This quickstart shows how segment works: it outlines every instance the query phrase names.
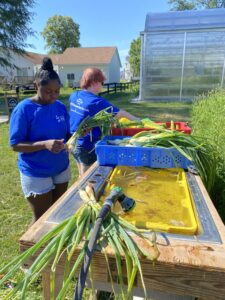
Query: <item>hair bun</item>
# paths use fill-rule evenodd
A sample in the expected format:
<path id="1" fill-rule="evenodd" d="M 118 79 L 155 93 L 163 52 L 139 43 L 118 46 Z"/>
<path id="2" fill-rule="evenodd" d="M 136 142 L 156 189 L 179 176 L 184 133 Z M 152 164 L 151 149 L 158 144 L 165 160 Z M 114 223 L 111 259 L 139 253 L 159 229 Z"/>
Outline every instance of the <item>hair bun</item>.
<path id="1" fill-rule="evenodd" d="M 44 57 L 41 68 L 42 70 L 46 70 L 51 71 L 53 70 L 53 66 L 52 61 L 49 57 Z"/>

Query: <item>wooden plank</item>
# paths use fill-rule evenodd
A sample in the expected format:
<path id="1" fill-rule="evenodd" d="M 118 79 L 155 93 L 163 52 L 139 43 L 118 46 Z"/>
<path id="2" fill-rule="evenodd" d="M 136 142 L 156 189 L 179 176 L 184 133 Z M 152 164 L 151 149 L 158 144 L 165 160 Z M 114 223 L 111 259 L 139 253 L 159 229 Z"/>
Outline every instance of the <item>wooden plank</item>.
<path id="1" fill-rule="evenodd" d="M 165 263 L 160 261 L 160 258 L 154 265 L 147 260 L 141 259 L 141 263 L 142 267 L 145 284 L 150 293 L 152 290 L 167 293 L 174 293 L 180 295 L 191 295 L 197 297 L 209 297 L 206 299 L 224 299 L 225 289 L 224 280 L 225 274 L 224 269 L 219 272 L 218 269 L 206 268 L 203 270 L 198 267 L 194 267 L 189 265 L 183 266 L 178 263 Z M 107 270 L 107 266 L 103 254 L 96 252 L 93 257 L 93 271 L 94 281 L 110 284 L 110 278 Z M 114 283 L 118 282 L 117 271 L 116 273 L 115 262 L 112 252 L 109 261 L 110 268 L 113 275 Z M 142 288 L 140 277 L 138 276 L 135 282 L 134 287 L 141 290 Z M 61 271 L 58 275 L 62 276 L 63 272 L 63 258 L 58 265 Z M 122 267 L 124 271 L 123 274 L 126 274 L 125 264 L 123 259 Z M 126 275 L 124 275 L 124 282 L 126 282 Z M 80 252 L 76 251 L 76 256 Z M 48 286 L 44 288 L 48 290 Z M 110 251 L 108 251 L 109 255 Z"/>
<path id="2" fill-rule="evenodd" d="M 206 204 L 213 218 L 222 240 L 222 244 L 216 243 L 204 242 L 176 239 L 172 235 L 166 239 L 162 236 L 158 236 L 157 244 L 160 251 L 160 256 L 154 265 L 148 260 L 141 258 L 141 262 L 144 278 L 148 289 L 182 295 L 187 295 L 209 299 L 224 299 L 225 291 L 225 228 L 207 192 L 204 187 L 200 178 L 196 176 L 197 182 L 201 191 L 204 196 Z M 45 222 L 51 214 L 62 202 L 69 195 L 70 195 L 79 184 L 82 179 L 71 186 L 71 188 L 22 236 L 20 240 L 21 250 L 25 250 L 41 238 L 53 225 Z M 103 253 L 96 252 L 93 257 L 94 273 L 94 278 L 98 281 L 109 284 L 109 278 Z M 107 251 L 109 256 L 111 269 L 115 264 L 114 254 L 108 246 Z M 137 242 L 151 254 L 152 249 L 147 243 L 142 241 L 136 237 Z M 84 178 L 95 169 L 96 163 L 85 173 Z M 141 289 L 141 282 L 139 277 L 137 277 L 137 288 Z M 63 269 L 63 260 L 59 268 Z"/>
<path id="3" fill-rule="evenodd" d="M 42 274 L 42 278 L 43 294 L 43 298 L 46 300 L 51 300 L 50 285 L 50 271 L 44 271 Z M 55 291 L 54 295 L 55 299 L 56 297 L 60 291 L 62 286 L 63 280 L 63 270 L 56 269 L 55 278 Z"/>

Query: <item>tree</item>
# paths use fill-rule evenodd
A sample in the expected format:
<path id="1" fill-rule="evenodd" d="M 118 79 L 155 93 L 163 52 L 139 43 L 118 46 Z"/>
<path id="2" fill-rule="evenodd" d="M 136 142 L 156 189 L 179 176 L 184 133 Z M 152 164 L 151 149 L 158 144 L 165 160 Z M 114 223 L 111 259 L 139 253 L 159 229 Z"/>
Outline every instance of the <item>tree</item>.
<path id="1" fill-rule="evenodd" d="M 133 40 L 131 43 L 129 53 L 129 62 L 131 67 L 132 75 L 135 77 L 139 77 L 140 75 L 140 61 L 141 43 L 141 39 L 139 36 L 138 38 Z"/>
<path id="2" fill-rule="evenodd" d="M 71 17 L 56 15 L 50 18 L 49 18 L 42 34 L 46 42 L 46 46 L 45 47 L 50 49 L 49 53 L 62 53 L 64 52 L 66 48 L 73 47 L 80 47 L 80 43 L 79 42 L 80 36 L 79 25 L 75 23 Z"/>
<path id="3" fill-rule="evenodd" d="M 168 3 L 170 5 L 172 5 L 171 11 L 172 10 L 178 11 L 183 10 L 188 10 L 210 8 L 220 8 L 225 7 L 225 1 L 219 0 L 178 0 L 169 0 Z"/>
<path id="4" fill-rule="evenodd" d="M 28 26 L 31 21 L 34 14 L 28 10 L 33 7 L 35 3 L 35 0 L 1 0 L 0 3 L 0 65 L 5 66 L 13 66 L 10 62 L 12 52 L 19 54 L 25 53 L 25 48 L 29 46 L 26 42 L 27 37 L 34 34 L 34 31 Z"/>

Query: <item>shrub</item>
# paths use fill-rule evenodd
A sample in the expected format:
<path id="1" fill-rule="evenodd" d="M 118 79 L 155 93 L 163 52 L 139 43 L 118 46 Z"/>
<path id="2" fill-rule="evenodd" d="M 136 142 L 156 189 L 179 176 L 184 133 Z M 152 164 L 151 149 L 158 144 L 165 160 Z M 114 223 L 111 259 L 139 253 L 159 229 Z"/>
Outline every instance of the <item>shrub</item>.
<path id="1" fill-rule="evenodd" d="M 216 166 L 216 176 L 214 185 L 210 193 L 210 195 L 222 219 L 225 223 L 225 90 L 219 89 L 211 91 L 208 95 L 201 96 L 197 98 L 194 102 L 191 115 L 192 117 L 193 134 L 204 137 L 213 147 L 214 152 L 209 155 L 215 156 Z"/>

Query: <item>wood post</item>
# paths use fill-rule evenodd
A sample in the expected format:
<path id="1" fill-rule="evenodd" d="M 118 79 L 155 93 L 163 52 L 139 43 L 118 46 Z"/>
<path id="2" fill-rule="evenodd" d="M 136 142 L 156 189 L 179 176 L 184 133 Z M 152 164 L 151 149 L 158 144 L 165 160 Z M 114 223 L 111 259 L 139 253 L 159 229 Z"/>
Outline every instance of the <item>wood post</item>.
<path id="1" fill-rule="evenodd" d="M 46 271 L 45 270 L 42 274 L 42 278 L 43 294 L 43 299 L 45 300 L 49 300 L 51 299 L 50 286 L 50 270 Z M 64 277 L 63 270 L 57 269 L 56 268 L 55 279 L 55 293 L 54 298 L 56 298 L 58 294 L 61 289 L 63 282 L 63 275 Z"/>

